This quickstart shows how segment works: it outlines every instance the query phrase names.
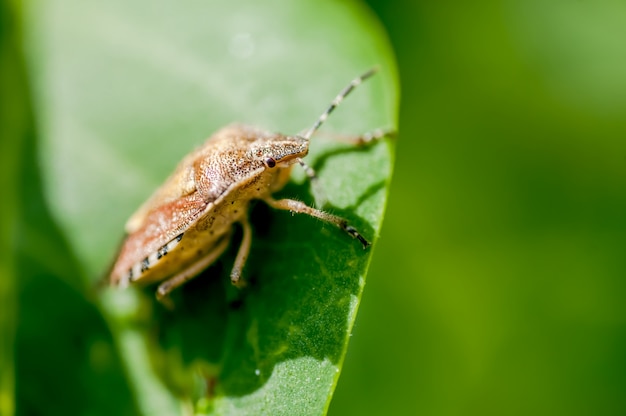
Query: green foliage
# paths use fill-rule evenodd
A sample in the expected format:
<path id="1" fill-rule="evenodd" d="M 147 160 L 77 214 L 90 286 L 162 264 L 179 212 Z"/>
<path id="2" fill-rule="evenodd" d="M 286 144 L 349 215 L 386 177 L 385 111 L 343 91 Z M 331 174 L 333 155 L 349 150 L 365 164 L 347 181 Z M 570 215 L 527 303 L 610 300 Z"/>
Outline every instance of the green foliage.
<path id="1" fill-rule="evenodd" d="M 329 414 L 393 415 L 626 415 L 626 256 L 626 53 L 626 3 L 613 1 L 482 0 L 469 2 L 403 1 L 368 0 L 387 28 L 398 58 L 402 89 L 398 150 L 385 225 L 368 276 L 368 282 L 346 362 Z"/>
<path id="2" fill-rule="evenodd" d="M 5 197 L 0 207 L 0 303 L 1 307 L 0 316 L 0 414 L 13 414 L 15 407 L 14 393 L 15 389 L 14 376 L 14 344 L 16 328 L 16 287 L 17 267 L 15 259 L 17 253 L 15 248 L 16 228 L 15 220 L 19 211 L 19 201 L 14 196 L 19 192 L 16 179 L 19 169 L 18 161 L 23 141 L 30 132 L 28 106 L 24 99 L 26 87 L 24 77 L 23 58 L 17 45 L 19 41 L 19 28 L 17 14 L 10 2 L 1 2 L 0 7 L 0 187 L 8 198 Z"/>
<path id="3" fill-rule="evenodd" d="M 25 207 L 21 224 L 18 352 L 16 359 L 18 412 L 61 415 L 65 412 L 97 414 L 168 414 L 196 412 L 218 414 L 324 414 L 335 388 L 361 296 L 371 253 L 336 229 L 311 218 L 273 211 L 260 204 L 251 212 L 255 238 L 244 275 L 250 284 L 241 291 L 230 286 L 228 277 L 241 233 L 221 260 L 172 296 L 177 309 L 170 313 L 154 300 L 154 287 L 127 291 L 105 290 L 98 286 L 123 234 L 124 219 L 161 183 L 179 160 L 221 126 L 239 121 L 290 134 L 308 128 L 347 82 L 376 64 L 382 71 L 358 89 L 322 128 L 334 134 L 359 134 L 379 127 L 394 128 L 397 96 L 393 59 L 383 34 L 373 17 L 359 3 L 307 2 L 241 2 L 236 6 L 201 2 L 167 3 L 52 0 L 32 3 L 25 18 L 39 140 L 30 136 L 22 165 L 21 196 Z M 392 160 L 392 142 L 385 141 L 358 150 L 320 136 L 314 141 L 308 161 L 317 171 L 331 211 L 348 218 L 368 239 L 376 241 L 383 213 Z M 315 202 L 302 172 L 279 195 Z"/>

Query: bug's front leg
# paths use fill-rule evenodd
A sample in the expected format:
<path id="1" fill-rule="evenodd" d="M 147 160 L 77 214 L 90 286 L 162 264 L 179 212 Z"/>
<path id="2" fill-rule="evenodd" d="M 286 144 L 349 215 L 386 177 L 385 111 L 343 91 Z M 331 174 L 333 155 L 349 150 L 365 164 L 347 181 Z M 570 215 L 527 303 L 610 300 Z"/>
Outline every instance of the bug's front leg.
<path id="1" fill-rule="evenodd" d="M 226 235 L 222 236 L 219 242 L 207 253 L 197 261 L 179 273 L 175 275 L 159 285 L 156 294 L 157 300 L 170 309 L 173 309 L 173 303 L 169 297 L 170 293 L 177 288 L 198 275 L 221 256 L 227 247 L 230 239 L 231 233 L 227 233 Z"/>
<path id="2" fill-rule="evenodd" d="M 319 184 L 319 179 L 314 169 L 305 162 L 300 158 L 296 158 L 297 161 L 303 169 L 309 180 L 311 184 L 313 193 L 315 200 L 315 205 L 319 207 L 323 207 L 327 202 L 327 198 L 320 183 Z"/>
<path id="3" fill-rule="evenodd" d="M 305 214 L 335 225 L 347 233 L 353 238 L 357 239 L 362 244 L 364 249 L 372 244 L 364 238 L 355 228 L 348 224 L 347 220 L 341 217 L 333 215 L 328 213 L 311 207 L 300 201 L 289 199 L 284 199 L 276 200 L 270 197 L 267 197 L 263 199 L 267 204 L 273 208 L 283 210 L 288 210 L 294 213 L 300 213 Z"/>
<path id="4" fill-rule="evenodd" d="M 325 132 L 323 133 L 318 133 L 318 135 L 322 135 L 334 141 L 341 142 L 357 146 L 364 146 L 372 144 L 386 137 L 394 138 L 396 135 L 396 131 L 392 129 L 379 128 L 359 135 L 349 135 Z"/>

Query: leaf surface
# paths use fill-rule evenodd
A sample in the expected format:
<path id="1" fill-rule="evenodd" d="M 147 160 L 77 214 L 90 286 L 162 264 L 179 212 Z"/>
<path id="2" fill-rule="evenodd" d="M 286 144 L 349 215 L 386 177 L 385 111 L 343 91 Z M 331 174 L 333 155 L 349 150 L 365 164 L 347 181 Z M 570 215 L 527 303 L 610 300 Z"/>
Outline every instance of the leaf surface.
<path id="1" fill-rule="evenodd" d="M 360 149 L 323 137 L 336 134 L 357 135 L 380 127 L 395 128 L 397 93 L 393 57 L 377 21 L 358 3 L 329 1 L 208 3 L 197 1 L 173 2 L 52 0 L 33 3 L 29 17 L 32 73 L 36 84 L 36 103 L 42 138 L 40 155 L 46 199 L 78 260 L 86 284 L 91 285 L 104 275 L 123 233 L 124 220 L 160 185 L 181 158 L 224 124 L 241 122 L 292 135 L 308 128 L 349 80 L 377 64 L 381 73 L 358 88 L 332 116 L 313 143 L 307 162 L 317 170 L 331 212 L 347 217 L 367 238 L 375 241 L 380 228 L 392 163 L 393 143 L 388 140 Z M 338 378 L 372 253 L 331 226 L 307 217 L 272 211 L 260 203 L 250 212 L 255 236 L 244 276 L 250 284 L 241 291 L 230 286 L 228 277 L 241 235 L 238 229 L 228 252 L 213 267 L 172 295 L 177 309 L 171 313 L 154 301 L 154 289 L 100 292 L 101 308 L 112 329 L 140 407 L 145 414 L 171 414 L 179 411 L 224 414 L 324 414 Z M 315 201 L 301 171 L 277 196 Z"/>

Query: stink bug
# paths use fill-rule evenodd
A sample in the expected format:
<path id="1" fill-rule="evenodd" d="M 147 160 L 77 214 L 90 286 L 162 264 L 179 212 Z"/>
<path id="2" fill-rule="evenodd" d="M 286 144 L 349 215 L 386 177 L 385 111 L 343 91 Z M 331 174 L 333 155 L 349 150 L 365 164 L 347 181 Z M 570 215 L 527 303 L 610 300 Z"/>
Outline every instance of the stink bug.
<path id="1" fill-rule="evenodd" d="M 290 136 L 263 131 L 257 128 L 243 125 L 230 125 L 216 132 L 202 146 L 185 157 L 166 181 L 126 222 L 126 236 L 109 278 L 111 284 L 125 287 L 131 283 L 148 283 L 161 282 L 156 293 L 157 299 L 165 303 L 170 292 L 194 277 L 218 259 L 228 246 L 236 223 L 241 224 L 243 236 L 231 273 L 231 283 L 238 285 L 251 246 L 252 230 L 247 218 L 251 200 L 262 200 L 272 208 L 310 215 L 335 225 L 357 240 L 366 248 L 371 244 L 344 219 L 291 199 L 273 199 L 272 194 L 284 187 L 289 179 L 292 167 L 297 163 L 302 165 L 310 179 L 315 181 L 315 172 L 301 160 L 308 154 L 310 139 L 330 114 L 354 88 L 376 72 L 372 69 L 354 80 L 337 95 L 328 108 L 306 132 L 300 135 Z M 364 143 L 383 137 L 383 131 L 356 138 L 356 143 Z"/>

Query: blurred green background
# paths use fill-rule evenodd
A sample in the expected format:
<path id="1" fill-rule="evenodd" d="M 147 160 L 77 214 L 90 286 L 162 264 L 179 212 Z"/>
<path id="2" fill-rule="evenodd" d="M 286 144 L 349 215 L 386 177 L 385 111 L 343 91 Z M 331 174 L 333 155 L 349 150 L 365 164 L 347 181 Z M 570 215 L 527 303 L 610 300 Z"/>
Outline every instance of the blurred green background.
<path id="1" fill-rule="evenodd" d="M 626 138 L 626 3 L 618 1 L 530 0 L 455 2 L 369 0 L 369 4 L 385 26 L 398 56 L 402 99 L 396 168 L 384 227 L 374 257 L 345 365 L 330 410 L 330 415 L 526 415 L 531 414 L 626 415 Z M 77 340 L 67 340 L 68 350 L 85 353 L 79 341 L 86 331 L 100 333 L 92 325 L 99 317 L 71 315 L 81 307 L 70 305 L 60 318 L 73 324 Z M 76 404 L 107 399 L 77 383 L 49 388 L 76 391 Z M 120 401 L 129 401 L 116 369 L 102 370 L 108 391 L 119 389 Z M 55 311 L 52 290 L 65 290 L 54 287 L 32 298 L 34 303 Z M 52 266 L 72 271 L 77 265 L 65 264 Z M 41 373 L 61 370 L 51 363 Z M 28 391 L 31 400 L 37 400 L 37 391 Z"/>
<path id="2" fill-rule="evenodd" d="M 371 267 L 354 334 L 330 414 L 495 415 L 561 414 L 566 415 L 626 415 L 626 3 L 615 1 L 528 0 L 453 2 L 370 0 L 370 4 L 386 26 L 399 61 L 402 95 L 397 161 L 384 227 Z"/>

